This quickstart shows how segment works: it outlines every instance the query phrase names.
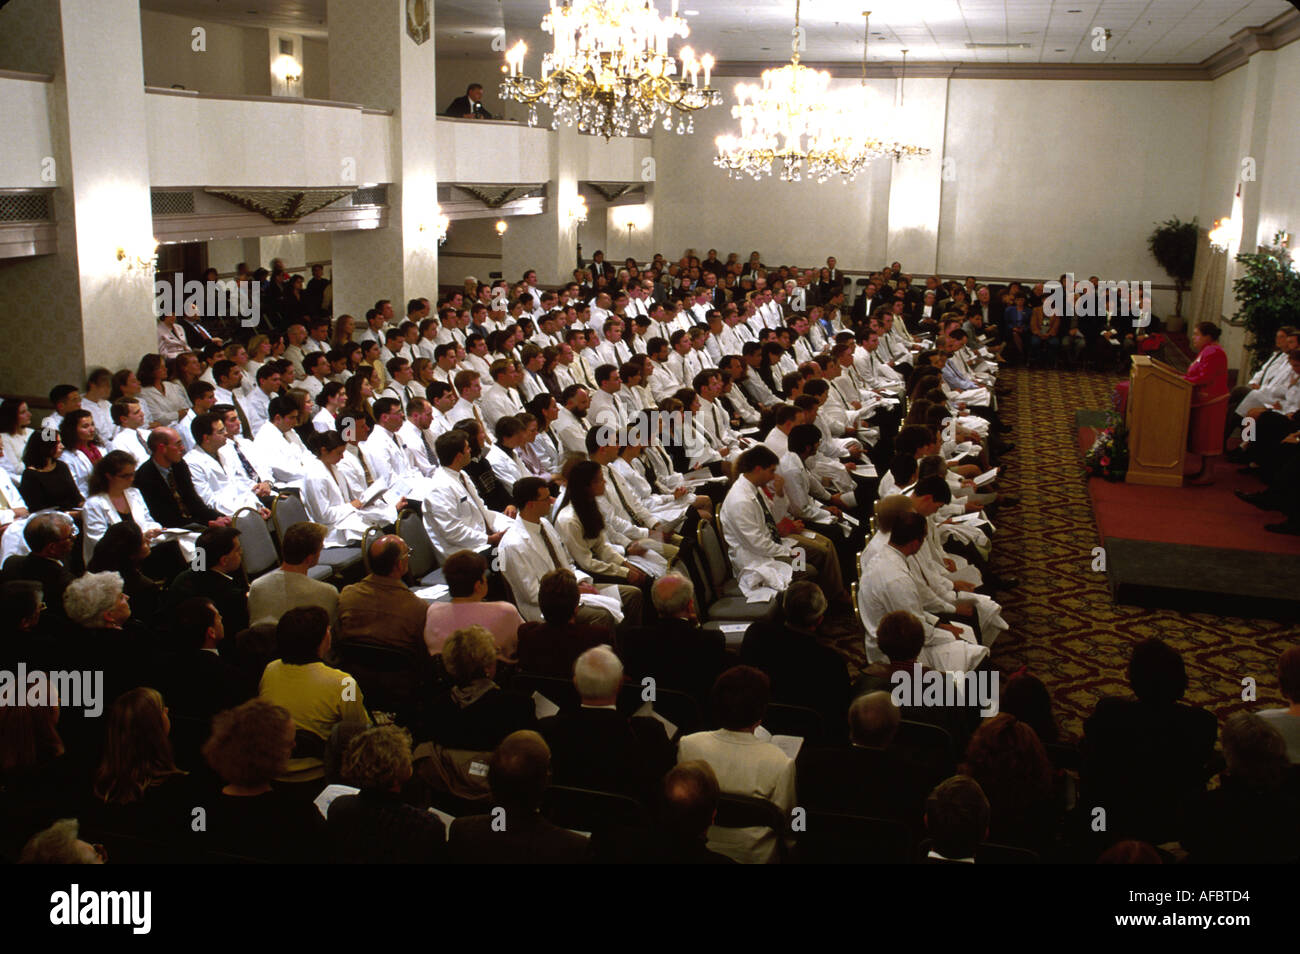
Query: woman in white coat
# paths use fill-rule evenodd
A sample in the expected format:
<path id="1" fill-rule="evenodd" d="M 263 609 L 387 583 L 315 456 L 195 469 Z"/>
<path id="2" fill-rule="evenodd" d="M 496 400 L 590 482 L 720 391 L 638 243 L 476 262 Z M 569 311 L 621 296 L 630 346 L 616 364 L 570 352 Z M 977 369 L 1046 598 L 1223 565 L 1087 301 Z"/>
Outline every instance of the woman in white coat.
<path id="1" fill-rule="evenodd" d="M 59 427 L 59 433 L 64 449 L 59 459 L 67 465 L 83 497 L 89 497 L 88 483 L 93 470 L 101 459 L 102 453 L 96 441 L 96 433 L 93 418 L 89 411 L 75 410 L 65 416 Z"/>
<path id="2" fill-rule="evenodd" d="M 346 444 L 336 431 L 328 431 L 312 435 L 309 444 L 313 456 L 307 460 L 303 488 L 303 504 L 311 520 L 326 527 L 328 532 L 325 540 L 326 546 L 347 546 L 360 541 L 368 528 L 394 523 L 397 517 L 396 509 L 382 498 L 367 508 L 358 497 L 366 488 L 353 486 L 341 462 L 346 450 Z"/>
<path id="3" fill-rule="evenodd" d="M 650 580 L 649 575 L 628 560 L 627 556 L 644 554 L 648 549 L 644 542 L 630 542 L 625 549 L 610 543 L 606 533 L 605 523 L 596 501 L 605 491 L 605 479 L 601 466 L 593 461 L 581 461 L 573 466 L 567 478 L 565 503 L 554 524 L 576 565 L 591 575 L 597 581 L 627 584 L 645 588 Z"/>
<path id="4" fill-rule="evenodd" d="M 85 561 L 89 565 L 94 549 L 109 527 L 124 521 L 130 521 L 138 526 L 147 542 L 151 542 L 163 531 L 163 527 L 153 518 L 141 493 L 132 486 L 136 469 L 134 457 L 123 451 L 111 451 L 99 460 L 89 478 L 83 517 L 84 522 L 83 547 Z"/>

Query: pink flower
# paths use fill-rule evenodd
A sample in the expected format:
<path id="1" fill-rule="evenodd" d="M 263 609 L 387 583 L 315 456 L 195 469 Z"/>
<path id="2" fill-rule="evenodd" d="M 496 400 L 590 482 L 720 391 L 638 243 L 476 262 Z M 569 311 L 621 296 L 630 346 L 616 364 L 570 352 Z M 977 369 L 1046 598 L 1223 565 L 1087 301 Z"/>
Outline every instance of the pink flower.
<path id="1" fill-rule="evenodd" d="M 1110 462 L 1110 458 L 1103 456 L 1100 460 L 1101 465 L 1104 467 L 1109 466 Z"/>

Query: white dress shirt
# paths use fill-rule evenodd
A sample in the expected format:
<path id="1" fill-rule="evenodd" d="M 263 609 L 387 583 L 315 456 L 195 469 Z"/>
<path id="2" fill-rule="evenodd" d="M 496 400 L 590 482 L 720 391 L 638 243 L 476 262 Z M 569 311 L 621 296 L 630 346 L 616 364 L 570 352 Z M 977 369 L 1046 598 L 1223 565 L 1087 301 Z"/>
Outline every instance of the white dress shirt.
<path id="1" fill-rule="evenodd" d="M 579 583 L 590 582 L 592 577 L 575 565 L 557 531 L 544 520 L 539 523 L 530 523 L 521 515 L 514 519 L 499 543 L 498 552 L 502 572 L 510 586 L 521 616 L 527 621 L 539 621 L 543 618 L 537 601 L 541 577 L 557 568 L 567 568 L 574 571 Z M 551 546 L 549 550 L 543 541 L 543 534 Z"/>
<path id="2" fill-rule="evenodd" d="M 200 447 L 194 447 L 183 457 L 188 466 L 196 492 L 202 501 L 210 508 L 224 514 L 232 514 L 245 507 L 259 507 L 260 503 L 250 490 L 252 482 L 236 471 L 229 470 L 231 462 L 238 469 L 238 460 L 231 455 L 231 460 L 223 459 L 221 452 L 215 459 Z"/>
<path id="3" fill-rule="evenodd" d="M 443 466 L 430 479 L 428 492 L 422 503 L 422 517 L 426 531 L 440 560 L 445 560 L 450 554 L 462 549 L 478 551 L 489 546 L 488 535 L 506 530 L 511 524 L 510 519 L 486 507 L 468 475 Z"/>

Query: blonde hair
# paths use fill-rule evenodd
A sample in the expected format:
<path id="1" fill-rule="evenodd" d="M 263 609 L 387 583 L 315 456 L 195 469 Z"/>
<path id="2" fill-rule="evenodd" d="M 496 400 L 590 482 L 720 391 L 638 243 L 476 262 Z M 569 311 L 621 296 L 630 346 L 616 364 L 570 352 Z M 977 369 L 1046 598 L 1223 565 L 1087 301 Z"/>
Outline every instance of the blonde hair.
<path id="1" fill-rule="evenodd" d="M 491 633 L 481 625 L 473 625 L 454 631 L 443 646 L 442 657 L 447 672 L 458 685 L 467 685 L 476 679 L 486 677 L 497 656 L 495 641 Z"/>
<path id="2" fill-rule="evenodd" d="M 341 766 L 342 776 L 347 782 L 365 790 L 386 791 L 406 781 L 412 775 L 412 760 L 411 737 L 407 730 L 395 725 L 383 725 L 369 728 L 355 736 L 347 746 Z"/>

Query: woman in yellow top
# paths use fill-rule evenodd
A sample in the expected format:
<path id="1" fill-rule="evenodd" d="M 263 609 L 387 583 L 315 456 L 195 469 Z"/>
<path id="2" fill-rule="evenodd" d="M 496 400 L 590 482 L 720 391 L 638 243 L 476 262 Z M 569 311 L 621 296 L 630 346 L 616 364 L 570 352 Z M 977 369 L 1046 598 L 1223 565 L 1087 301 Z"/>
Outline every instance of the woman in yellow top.
<path id="1" fill-rule="evenodd" d="M 372 723 L 356 680 L 347 673 L 326 665 L 320 658 L 329 651 L 331 637 L 328 611 L 316 606 L 294 608 L 282 616 L 276 628 L 276 643 L 282 656 L 265 667 L 258 695 L 290 711 L 298 731 L 298 740 L 284 776 L 276 779 L 283 782 L 312 781 L 323 777 L 327 745 L 335 728 L 345 723 L 368 726 Z"/>

